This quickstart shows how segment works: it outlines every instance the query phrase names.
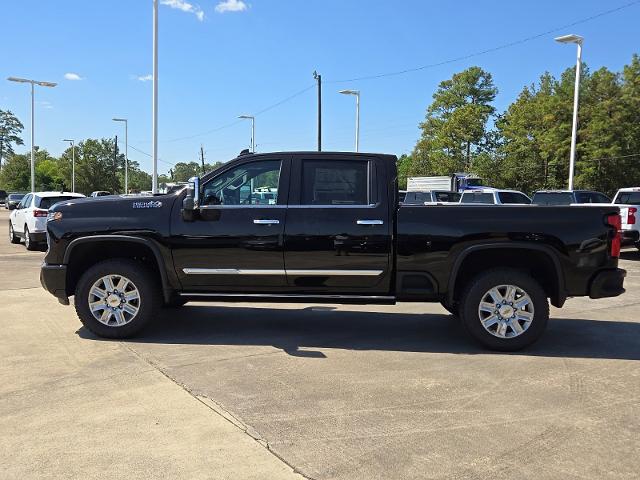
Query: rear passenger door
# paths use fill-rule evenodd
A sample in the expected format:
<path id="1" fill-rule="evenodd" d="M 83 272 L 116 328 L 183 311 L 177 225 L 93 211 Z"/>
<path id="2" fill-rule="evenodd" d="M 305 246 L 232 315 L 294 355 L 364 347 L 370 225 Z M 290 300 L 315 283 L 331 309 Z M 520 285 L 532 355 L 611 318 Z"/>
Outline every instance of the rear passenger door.
<path id="1" fill-rule="evenodd" d="M 295 158 L 292 162 L 291 186 L 285 229 L 285 267 L 289 288 L 298 293 L 337 294 L 389 294 L 391 278 L 392 212 L 390 206 L 396 199 L 390 197 L 384 180 L 388 175 L 382 159 L 374 157 L 323 155 Z"/>
<path id="2" fill-rule="evenodd" d="M 23 234 L 26 220 L 26 210 L 30 205 L 33 195 L 28 193 L 21 201 L 17 207 L 16 207 L 13 225 L 14 227 L 14 231 Z"/>

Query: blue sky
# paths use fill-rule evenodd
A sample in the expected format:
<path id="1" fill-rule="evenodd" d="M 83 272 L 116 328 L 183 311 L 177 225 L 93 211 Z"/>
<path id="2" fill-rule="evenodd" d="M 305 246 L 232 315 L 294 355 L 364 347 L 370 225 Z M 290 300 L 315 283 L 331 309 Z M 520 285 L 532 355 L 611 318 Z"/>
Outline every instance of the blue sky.
<path id="1" fill-rule="evenodd" d="M 471 65 L 478 65 L 492 73 L 499 92 L 495 105 L 502 111 L 525 85 L 532 83 L 546 70 L 556 75 L 575 62 L 575 47 L 554 43 L 553 36 L 569 32 L 585 36 L 583 57 L 593 71 L 602 66 L 619 71 L 640 48 L 640 1 L 629 7 L 526 42 L 475 57 L 409 73 L 375 79 L 336 82 L 438 63 L 527 38 L 630 3 L 631 0 L 593 1 L 465 1 L 235 0 L 161 0 L 159 19 L 159 172 L 166 172 L 174 162 L 197 160 L 201 143 L 208 162 L 229 160 L 250 143 L 250 123 L 235 120 L 238 115 L 256 113 L 314 84 L 312 73 L 316 69 L 323 77 L 323 147 L 327 150 L 352 150 L 355 116 L 354 98 L 337 94 L 340 88 L 361 90 L 361 150 L 400 154 L 411 150 L 419 136 L 418 126 L 439 82 Z M 152 0 L 4 0 L 2 6 L 4 48 L 0 71 L 0 109 L 10 109 L 25 123 L 24 139 L 29 147 L 29 87 L 4 80 L 9 75 L 59 82 L 56 88 L 36 89 L 36 143 L 57 156 L 65 147 L 62 138 L 125 136 L 122 127 L 110 120 L 115 116 L 129 118 L 129 144 L 141 151 L 151 153 L 151 106 Z M 316 149 L 316 90 L 312 88 L 256 117 L 257 151 Z M 131 148 L 128 156 L 150 171 L 150 157 Z"/>

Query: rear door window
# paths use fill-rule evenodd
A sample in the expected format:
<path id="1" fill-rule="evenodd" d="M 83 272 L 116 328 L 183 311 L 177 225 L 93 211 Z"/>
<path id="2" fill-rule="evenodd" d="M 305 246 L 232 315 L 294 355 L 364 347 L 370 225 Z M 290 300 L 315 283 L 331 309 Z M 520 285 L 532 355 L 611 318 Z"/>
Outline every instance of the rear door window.
<path id="1" fill-rule="evenodd" d="M 303 160 L 302 165 L 302 182 L 301 205 L 370 205 L 369 161 L 329 161 Z"/>

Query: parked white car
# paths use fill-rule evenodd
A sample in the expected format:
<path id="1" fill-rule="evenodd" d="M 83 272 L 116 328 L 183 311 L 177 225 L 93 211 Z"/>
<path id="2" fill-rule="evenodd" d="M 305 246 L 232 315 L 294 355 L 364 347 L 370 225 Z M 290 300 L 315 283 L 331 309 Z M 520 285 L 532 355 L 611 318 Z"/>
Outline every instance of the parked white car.
<path id="1" fill-rule="evenodd" d="M 531 200 L 527 195 L 519 191 L 513 190 L 505 190 L 489 188 L 485 188 L 483 189 L 465 190 L 462 195 L 460 202 L 462 204 L 492 204 L 497 205 L 516 204 L 520 205 L 525 204 L 530 204 Z"/>
<path id="2" fill-rule="evenodd" d="M 35 250 L 39 244 L 46 242 L 46 225 L 49 208 L 56 203 L 84 197 L 82 194 L 67 192 L 37 192 L 26 194 L 16 208 L 10 213 L 9 238 L 11 243 L 18 243 L 24 239 L 27 250 Z"/>
<path id="3" fill-rule="evenodd" d="M 622 242 L 626 245 L 634 245 L 640 249 L 640 225 L 638 222 L 638 217 L 640 214 L 640 187 L 632 187 L 630 188 L 621 188 L 616 194 L 612 203 L 619 206 L 622 222 Z"/>

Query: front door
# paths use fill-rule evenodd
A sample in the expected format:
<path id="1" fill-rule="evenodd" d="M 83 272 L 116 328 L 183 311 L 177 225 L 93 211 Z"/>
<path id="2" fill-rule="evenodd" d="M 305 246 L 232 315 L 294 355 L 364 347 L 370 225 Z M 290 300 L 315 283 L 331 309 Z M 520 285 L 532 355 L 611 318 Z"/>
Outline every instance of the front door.
<path id="1" fill-rule="evenodd" d="M 387 174 L 381 160 L 358 156 L 345 156 L 327 154 L 299 158 L 292 161 L 291 190 L 285 230 L 285 266 L 289 288 L 297 293 L 387 295 L 390 290 L 391 269 L 392 219 L 390 205 L 394 198 L 388 198 L 388 189 L 383 180 Z"/>
<path id="2" fill-rule="evenodd" d="M 174 263 L 177 274 L 185 291 L 231 292 L 246 291 L 267 292 L 271 289 L 286 286 L 283 253 L 283 232 L 285 227 L 289 160 L 280 158 L 271 158 L 256 160 L 247 159 L 235 161 L 215 176 L 204 181 L 200 194 L 200 206 L 194 221 L 184 221 L 179 208 L 174 209 L 171 234 Z"/>

